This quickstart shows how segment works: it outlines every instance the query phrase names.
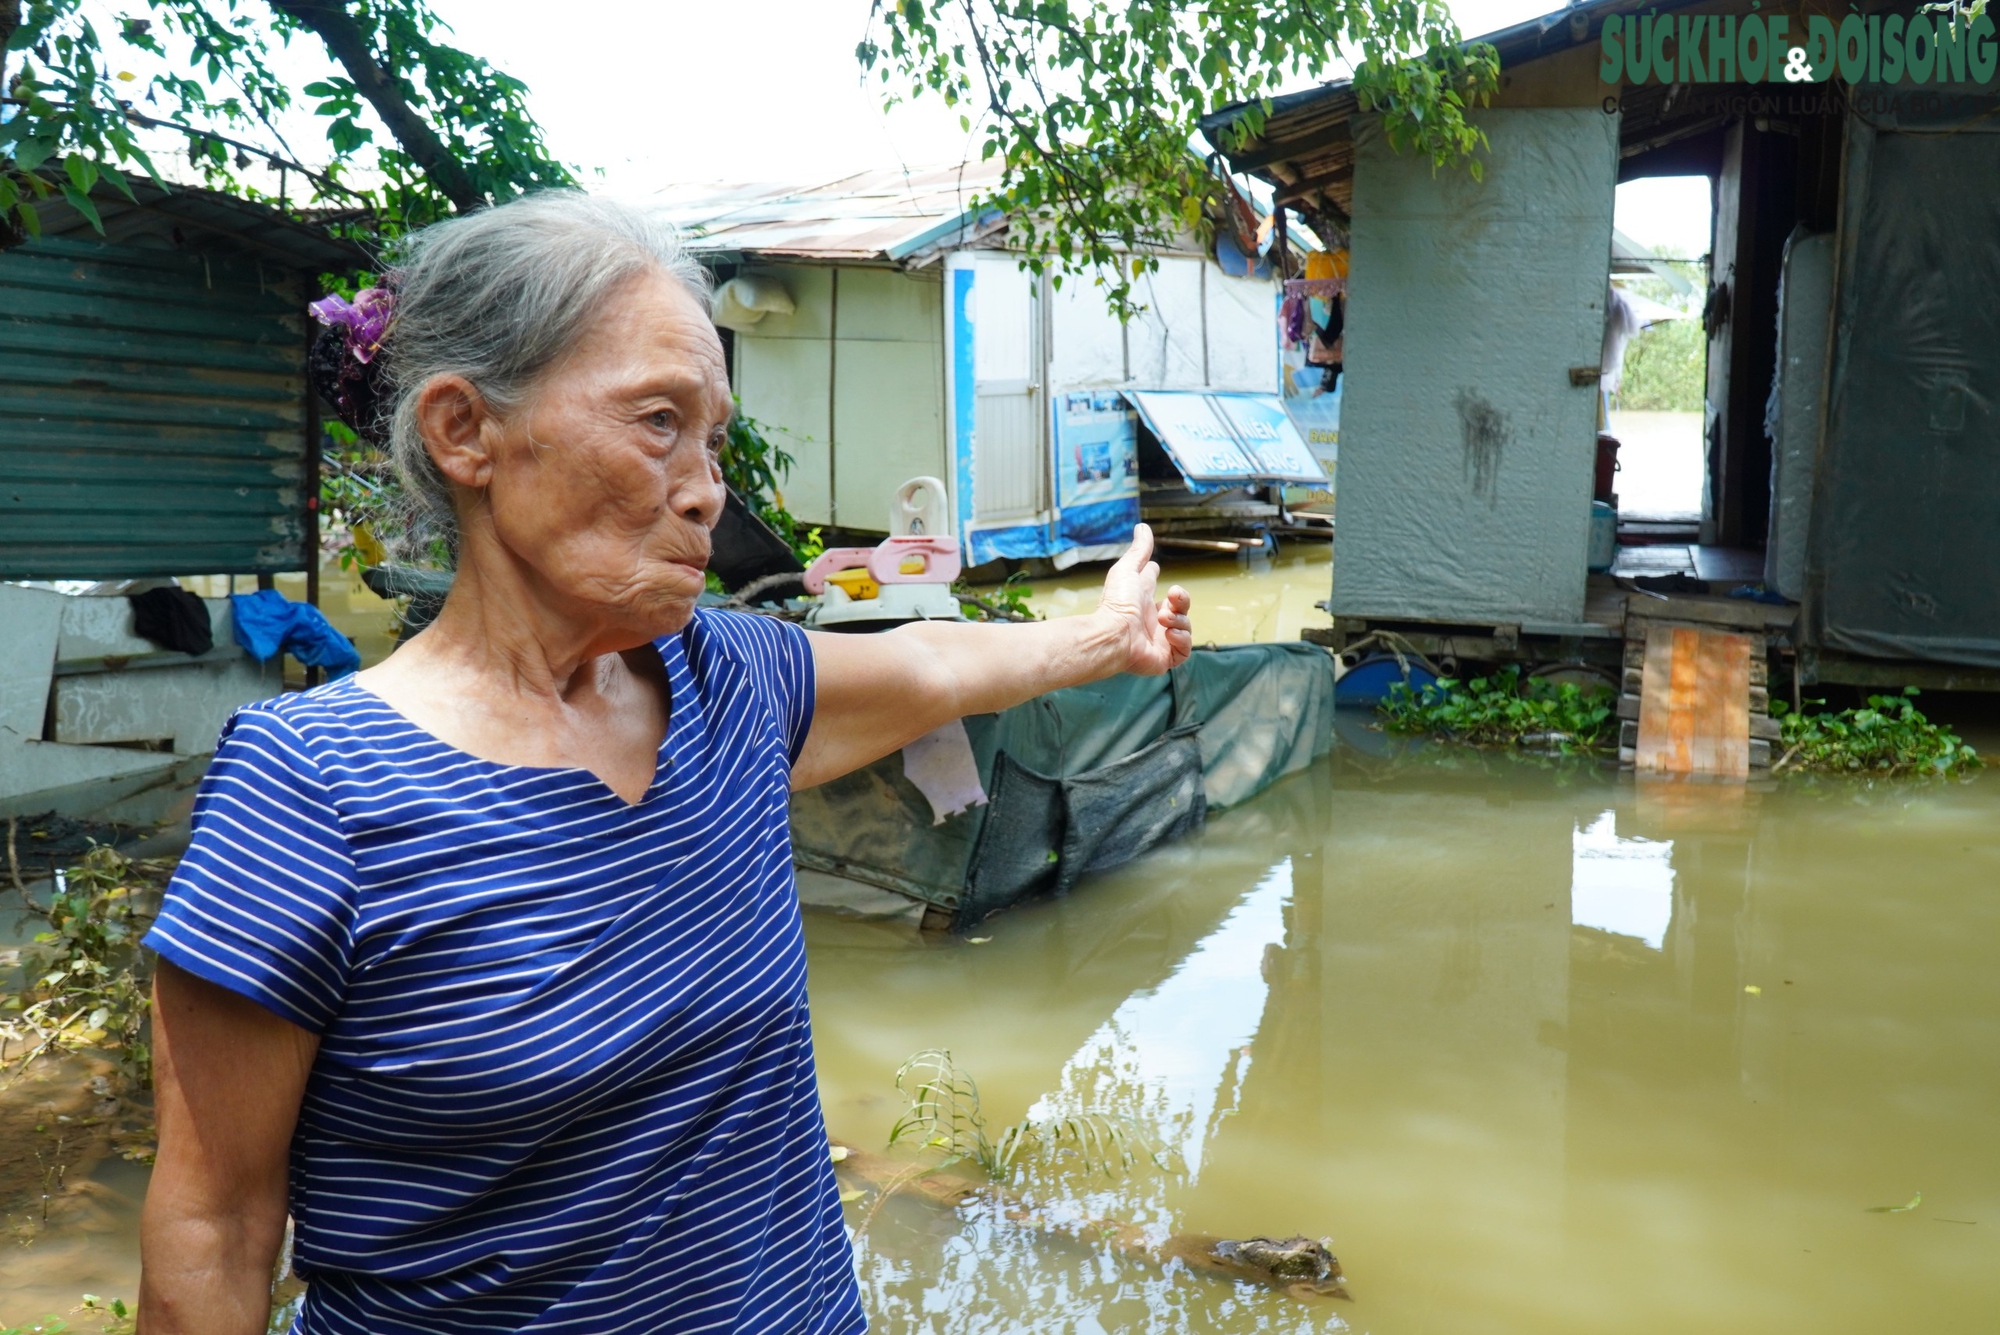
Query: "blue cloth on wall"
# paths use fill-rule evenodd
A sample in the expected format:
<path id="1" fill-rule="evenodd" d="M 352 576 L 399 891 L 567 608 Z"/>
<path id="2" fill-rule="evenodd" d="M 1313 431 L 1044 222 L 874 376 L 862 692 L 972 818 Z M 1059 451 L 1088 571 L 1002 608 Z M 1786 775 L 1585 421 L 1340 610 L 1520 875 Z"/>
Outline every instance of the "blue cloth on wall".
<path id="1" fill-rule="evenodd" d="M 292 602 L 273 589 L 231 595 L 233 638 L 259 663 L 288 652 L 306 666 L 326 668 L 330 679 L 338 679 L 360 668 L 360 656 L 353 643 L 332 626 L 319 609 L 309 604 Z"/>

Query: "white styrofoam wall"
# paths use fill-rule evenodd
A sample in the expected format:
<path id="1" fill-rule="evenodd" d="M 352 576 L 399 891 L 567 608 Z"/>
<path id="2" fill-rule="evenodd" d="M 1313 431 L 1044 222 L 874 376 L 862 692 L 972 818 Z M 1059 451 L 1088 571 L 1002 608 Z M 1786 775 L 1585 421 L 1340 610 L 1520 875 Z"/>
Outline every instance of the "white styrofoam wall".
<path id="1" fill-rule="evenodd" d="M 1146 308 L 1127 326 L 1131 380 L 1137 386 L 1152 388 L 1202 388 L 1205 384 L 1202 293 L 1204 259 L 1164 256 L 1156 273 L 1141 276 L 1135 284 L 1134 298 Z M 1276 342 L 1275 319 L 1268 334 L 1272 345 Z"/>
<path id="2" fill-rule="evenodd" d="M 190 662 L 141 670 L 87 673 L 54 680 L 51 740 L 58 743 L 103 744 L 166 741 L 181 755 L 207 754 L 215 749 L 222 727 L 237 707 L 249 701 L 275 696 L 283 690 L 281 659 L 261 664 L 240 653 L 220 661 Z"/>
<path id="3" fill-rule="evenodd" d="M 280 660 L 259 666 L 234 641 L 227 599 L 206 599 L 217 645 L 198 658 L 166 650 L 134 634 L 131 605 L 124 597 L 78 597 L 0 583 L 0 773 L 0 806 L 14 811 L 62 804 L 55 795 L 88 789 L 109 801 L 117 784 L 174 771 L 186 758 L 212 753 L 222 725 L 237 705 L 279 694 L 283 688 Z M 170 739 L 174 754 L 101 745 Z M 52 711 L 51 739 L 42 740 Z"/>
<path id="4" fill-rule="evenodd" d="M 1333 606 L 1338 615 L 1573 623 L 1583 616 L 1597 400 L 1596 385 L 1572 386 L 1570 368 L 1597 366 L 1601 351 L 1620 120 L 1596 108 L 1489 109 L 1473 117 L 1491 139 L 1480 183 L 1462 169 L 1435 170 L 1423 155 L 1391 151 L 1374 117 L 1355 120 L 1356 155 Z"/>
<path id="5" fill-rule="evenodd" d="M 0 747 L 41 738 L 46 706 L 60 636 L 66 596 L 51 591 L 0 584 Z"/>
<path id="6" fill-rule="evenodd" d="M 1107 310 L 1104 290 L 1082 275 L 1070 275 L 1050 295 L 1049 384 L 1063 388 L 1090 388 L 1121 385 L 1125 379 L 1125 332 Z"/>
<path id="7" fill-rule="evenodd" d="M 1229 277 L 1217 267 L 1209 267 L 1206 276 L 1207 331 L 1209 350 L 1209 387 L 1226 391 L 1275 393 L 1279 391 L 1277 334 L 1278 288 L 1271 280 Z"/>
<path id="8" fill-rule="evenodd" d="M 52 591 L 0 584 L 0 691 L 0 810 L 13 814 L 42 808 L 38 795 L 90 782 L 165 770 L 177 762 L 175 756 L 118 749 L 60 745 L 41 741 L 65 607 L 74 600 Z"/>

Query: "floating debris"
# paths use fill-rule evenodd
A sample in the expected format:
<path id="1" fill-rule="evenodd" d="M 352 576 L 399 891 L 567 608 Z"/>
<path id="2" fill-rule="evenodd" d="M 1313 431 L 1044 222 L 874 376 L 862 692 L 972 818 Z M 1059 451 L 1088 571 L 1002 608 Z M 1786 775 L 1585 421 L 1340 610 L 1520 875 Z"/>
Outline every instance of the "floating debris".
<path id="1" fill-rule="evenodd" d="M 859 1201 L 870 1189 L 879 1193 L 877 1204 L 896 1192 L 949 1212 L 985 1203 L 1008 1221 L 1038 1230 L 1101 1241 L 1124 1256 L 1165 1267 L 1177 1261 L 1195 1273 L 1265 1286 L 1297 1299 L 1348 1298 L 1342 1270 L 1326 1238 L 1316 1242 L 1299 1236 L 1280 1241 L 1261 1236 L 1238 1240 L 1178 1232 L 1155 1244 L 1140 1227 L 1122 1221 L 1091 1219 L 1058 1222 L 1013 1191 L 995 1183 L 974 1181 L 942 1169 L 911 1165 L 847 1145 L 836 1146 L 847 1151 L 837 1171 L 849 1186 L 840 1193 L 844 1203 Z"/>
<path id="2" fill-rule="evenodd" d="M 1903 1205 L 1891 1205 L 1868 1207 L 1865 1212 L 1886 1214 L 1910 1212 L 1916 1210 L 1922 1203 L 1922 1193 L 1920 1190 L 1910 1201 Z"/>

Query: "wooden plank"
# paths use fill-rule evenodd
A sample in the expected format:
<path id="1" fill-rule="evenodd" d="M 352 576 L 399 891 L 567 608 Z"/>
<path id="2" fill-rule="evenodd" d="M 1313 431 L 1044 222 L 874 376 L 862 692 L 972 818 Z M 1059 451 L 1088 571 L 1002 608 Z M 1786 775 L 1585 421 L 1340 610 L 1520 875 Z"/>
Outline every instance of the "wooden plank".
<path id="1" fill-rule="evenodd" d="M 1738 635 L 1697 632 L 1697 695 L 1694 703 L 1695 719 L 1692 730 L 1695 738 L 1696 772 L 1736 777 L 1748 776 L 1748 693 L 1749 637 Z"/>
<path id="2" fill-rule="evenodd" d="M 1651 626 L 1645 642 L 1640 714 L 1635 759 L 1637 769 L 1651 772 L 1746 777 L 1749 769 L 1749 695 L 1752 640 L 1750 636 L 1690 627 Z"/>
<path id="3" fill-rule="evenodd" d="M 1670 595 L 1663 598 L 1631 598 L 1626 609 L 1627 619 L 1680 621 L 1686 623 L 1756 629 L 1790 626 L 1796 622 L 1799 609 L 1794 606 L 1780 606 L 1743 599 L 1733 599 L 1699 595 Z"/>

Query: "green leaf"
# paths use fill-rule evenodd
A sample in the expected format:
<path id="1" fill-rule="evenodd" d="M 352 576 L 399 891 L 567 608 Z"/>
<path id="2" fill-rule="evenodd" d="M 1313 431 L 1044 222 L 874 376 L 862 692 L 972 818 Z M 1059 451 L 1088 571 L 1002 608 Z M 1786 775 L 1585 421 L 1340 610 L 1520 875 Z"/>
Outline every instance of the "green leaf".
<path id="1" fill-rule="evenodd" d="M 66 173 L 77 190 L 87 194 L 96 182 L 98 171 L 96 164 L 82 154 L 73 152 L 66 155 L 64 164 Z"/>
<path id="2" fill-rule="evenodd" d="M 96 207 L 87 195 L 70 184 L 64 184 L 61 189 L 63 196 L 92 226 L 101 235 L 103 231 L 102 222 Z"/>
<path id="3" fill-rule="evenodd" d="M 98 165 L 102 177 L 107 180 L 129 201 L 136 204 L 137 200 L 125 175 L 116 167 L 108 163 Z"/>
<path id="4" fill-rule="evenodd" d="M 35 171 L 53 155 L 58 143 L 52 137 L 36 136 L 21 142 L 16 149 L 14 166 L 19 172 L 30 173 Z"/>

